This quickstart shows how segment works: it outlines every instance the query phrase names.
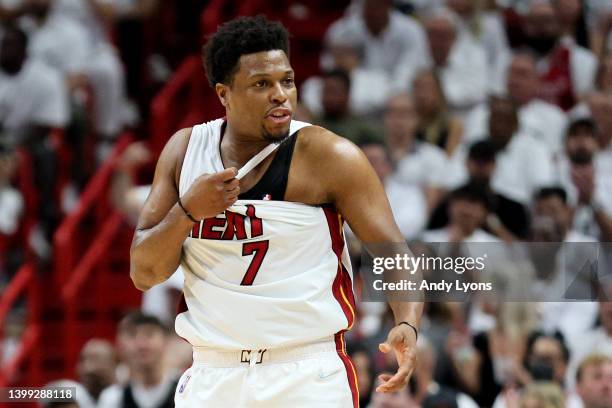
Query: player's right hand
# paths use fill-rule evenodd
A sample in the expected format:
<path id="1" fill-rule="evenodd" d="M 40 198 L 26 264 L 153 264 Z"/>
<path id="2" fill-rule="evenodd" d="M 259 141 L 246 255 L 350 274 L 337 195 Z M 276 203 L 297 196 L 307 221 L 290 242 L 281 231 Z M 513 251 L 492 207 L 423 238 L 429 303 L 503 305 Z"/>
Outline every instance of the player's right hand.
<path id="1" fill-rule="evenodd" d="M 236 202 L 240 193 L 239 180 L 235 178 L 237 174 L 236 168 L 232 167 L 216 173 L 210 174 L 204 174 L 198 177 L 187 192 L 181 199 L 181 201 L 186 210 L 190 212 L 193 217 L 198 220 L 214 217 L 222 212 Z"/>

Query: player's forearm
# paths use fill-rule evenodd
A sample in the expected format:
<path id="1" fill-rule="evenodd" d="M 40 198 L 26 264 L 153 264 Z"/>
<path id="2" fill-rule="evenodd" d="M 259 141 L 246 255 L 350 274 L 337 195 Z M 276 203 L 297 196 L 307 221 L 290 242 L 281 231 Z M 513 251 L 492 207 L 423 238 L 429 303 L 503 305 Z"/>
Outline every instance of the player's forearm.
<path id="1" fill-rule="evenodd" d="M 407 322 L 414 326 L 418 329 L 420 326 L 420 322 L 423 310 L 423 302 L 417 302 L 413 301 L 409 302 L 405 301 L 389 301 L 389 305 L 392 310 L 394 317 L 395 323 L 398 324 L 401 322 Z"/>
<path id="2" fill-rule="evenodd" d="M 141 290 L 146 290 L 153 286 L 166 280 L 172 275 L 179 265 L 180 261 L 182 245 L 194 223 L 188 219 L 180 207 L 176 203 L 160 223 L 150 228 L 136 230 L 131 249 L 130 276 L 136 287 Z"/>

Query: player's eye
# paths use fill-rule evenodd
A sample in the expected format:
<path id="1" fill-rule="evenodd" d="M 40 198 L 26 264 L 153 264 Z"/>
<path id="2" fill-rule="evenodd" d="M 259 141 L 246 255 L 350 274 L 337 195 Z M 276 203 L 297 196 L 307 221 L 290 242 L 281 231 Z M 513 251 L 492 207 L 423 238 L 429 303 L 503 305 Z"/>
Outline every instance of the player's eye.
<path id="1" fill-rule="evenodd" d="M 283 85 L 289 87 L 294 85 L 294 78 L 293 78 L 290 77 L 283 80 Z"/>
<path id="2" fill-rule="evenodd" d="M 262 88 L 266 86 L 267 82 L 264 80 L 260 80 L 256 82 L 255 82 L 254 86 L 258 88 Z"/>

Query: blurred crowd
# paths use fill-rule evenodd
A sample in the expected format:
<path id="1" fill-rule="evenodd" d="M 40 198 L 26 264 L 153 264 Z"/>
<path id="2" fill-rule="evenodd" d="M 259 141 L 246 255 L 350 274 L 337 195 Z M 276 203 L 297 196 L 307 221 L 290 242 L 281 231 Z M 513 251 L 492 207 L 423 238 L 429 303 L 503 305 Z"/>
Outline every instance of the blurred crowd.
<path id="1" fill-rule="evenodd" d="M 116 140 L 125 129 L 140 130 L 147 125 L 149 102 L 185 57 L 198 52 L 201 41 L 199 33 L 199 16 L 206 0 L 171 2 L 156 0 L 0 0 L 0 221 L 0 288 L 24 260 L 33 258 L 46 263 L 52 258 L 52 236 L 63 217 L 73 211 L 81 191 L 111 150 Z"/>
<path id="2" fill-rule="evenodd" d="M 408 241 L 463 243 L 558 243 L 543 268 L 547 273 L 535 276 L 534 285 L 548 286 L 562 270 L 562 248 L 577 243 L 609 242 L 612 237 L 612 72 L 612 1 L 565 0 L 501 1 L 453 0 L 396 2 L 365 0 L 355 3 L 327 30 L 321 62 L 322 75 L 307 79 L 301 86 L 302 117 L 348 138 L 360 146 L 383 182 L 399 228 Z M 407 389 L 394 395 L 372 393 L 379 373 L 395 371 L 394 358 L 381 354 L 376 347 L 394 323 L 383 303 L 361 302 L 358 307 L 361 317 L 349 336 L 349 349 L 358 369 L 362 407 L 612 407 L 612 304 L 601 286 L 597 296 L 582 302 L 564 302 L 543 292 L 540 303 L 469 300 L 462 302 L 432 302 L 427 305 L 418 344 L 418 367 Z M 354 265 L 359 266 L 359 250 L 353 245 Z M 357 275 L 372 272 L 357 268 Z"/>
<path id="3" fill-rule="evenodd" d="M 459 243 L 604 243 L 612 241 L 612 0 L 354 0 L 321 40 L 320 75 L 300 80 L 298 119 L 323 126 L 359 145 L 384 184 L 396 222 L 407 240 Z M 26 198 L 18 188 L 17 155 L 21 148 L 33 159 L 32 177 L 45 205 L 40 207 L 32 247 L 44 258 L 51 234 L 62 214 L 70 211 L 80 189 L 123 129 L 138 126 L 146 116 L 146 101 L 171 72 L 177 57 L 144 44 L 143 28 L 156 14 L 156 0 L 1 0 L 0 9 L 0 234 L 10 237 L 18 232 Z M 377 350 L 394 321 L 384 303 L 359 302 L 357 323 L 347 337 L 349 350 L 358 372 L 361 406 L 377 408 L 413 407 L 612 408 L 612 304 L 603 290 L 599 300 L 576 302 L 482 302 L 434 302 L 427 304 L 418 341 L 418 366 L 407 389 L 394 394 L 374 394 L 378 374 L 395 371 L 395 358 Z M 115 344 L 94 338 L 83 348 L 78 369 L 83 407 L 166 407 L 180 372 L 190 364 L 189 348 L 169 332 L 182 281 L 179 271 L 169 282 L 154 288 L 144 295 L 143 312 L 130 313 L 119 325 Z M 149 190 L 135 184 L 133 176 L 139 167 L 154 159 L 144 143 L 134 143 L 122 155 L 113 182 L 112 201 L 133 224 Z M 69 183 L 57 186 L 65 139 L 80 159 L 71 163 Z M 547 282 L 563 267 L 555 249 L 546 266 L 551 272 L 536 279 Z M 19 256 L 3 250 L 0 263 L 5 270 L 19 263 Z M 358 288 L 360 281 L 359 244 L 350 239 Z"/>

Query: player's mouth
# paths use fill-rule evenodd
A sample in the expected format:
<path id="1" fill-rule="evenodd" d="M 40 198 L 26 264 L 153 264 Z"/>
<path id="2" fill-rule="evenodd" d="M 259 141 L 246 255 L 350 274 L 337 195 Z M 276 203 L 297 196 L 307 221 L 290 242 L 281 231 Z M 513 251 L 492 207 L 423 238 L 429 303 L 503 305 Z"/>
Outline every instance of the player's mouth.
<path id="1" fill-rule="evenodd" d="M 291 118 L 291 110 L 287 108 L 274 108 L 267 114 L 266 119 L 268 119 L 274 123 L 280 125 L 285 124 L 290 122 Z"/>

